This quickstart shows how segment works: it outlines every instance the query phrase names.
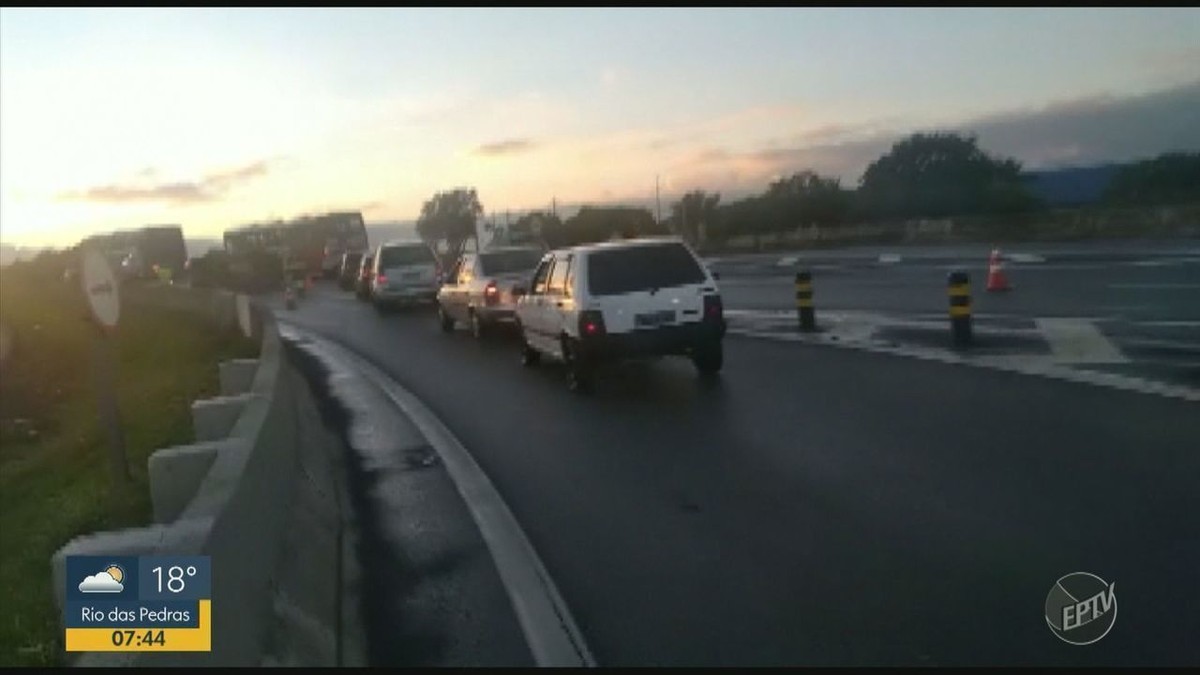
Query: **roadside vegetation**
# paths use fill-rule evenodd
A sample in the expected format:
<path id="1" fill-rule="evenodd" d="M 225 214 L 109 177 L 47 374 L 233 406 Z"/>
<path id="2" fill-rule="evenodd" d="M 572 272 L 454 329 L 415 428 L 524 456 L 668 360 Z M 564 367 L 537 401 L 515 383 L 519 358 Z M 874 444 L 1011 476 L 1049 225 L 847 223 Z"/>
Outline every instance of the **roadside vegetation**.
<path id="1" fill-rule="evenodd" d="M 1070 239 L 1097 236 L 1152 236 L 1171 229 L 1153 209 L 1160 207 L 1183 207 L 1189 215 L 1200 203 L 1200 153 L 1170 153 L 1151 159 L 1106 168 L 1093 197 L 1066 209 L 1039 196 L 1036 177 L 1014 159 L 996 155 L 979 146 L 977 137 L 955 133 L 917 133 L 899 141 L 867 167 L 856 186 L 843 186 L 840 179 L 804 169 L 772 181 L 763 193 L 725 203 L 719 193 L 694 189 L 669 206 L 661 222 L 646 208 L 588 205 L 566 220 L 550 209 L 523 213 L 507 225 L 483 218 L 482 229 L 498 241 L 516 243 L 534 242 L 553 248 L 628 236 L 676 233 L 704 251 L 718 251 L 750 238 L 755 248 L 781 243 L 784 236 L 805 228 L 822 231 L 808 245 L 848 243 L 865 237 L 854 228 L 880 230 L 866 237 L 910 237 L 905 224 L 917 223 L 929 228 L 935 239 L 942 236 L 935 221 L 955 220 L 955 234 L 968 240 Z M 476 236 L 476 224 L 485 211 L 472 187 L 436 193 L 424 206 L 416 225 L 420 234 L 452 259 Z M 1175 220 L 1188 221 L 1186 213 Z"/>
<path id="2" fill-rule="evenodd" d="M 113 338 L 117 364 L 115 382 L 131 481 L 125 489 L 114 491 L 108 467 L 108 440 L 99 418 L 92 361 L 95 326 L 87 319 L 88 311 L 77 280 L 63 279 L 74 255 L 71 251 L 42 253 L 38 258 L 0 269 L 0 321 L 7 335 L 0 359 L 0 562 L 0 597 L 7 599 L 0 621 L 0 665 L 47 666 L 62 665 L 62 635 L 51 586 L 50 556 L 75 536 L 98 531 L 146 525 L 152 520 L 146 468 L 147 457 L 157 449 L 193 441 L 190 402 L 219 393 L 218 361 L 257 355 L 257 345 L 237 334 L 220 334 L 196 317 L 165 310 L 123 306 L 120 327 Z"/>

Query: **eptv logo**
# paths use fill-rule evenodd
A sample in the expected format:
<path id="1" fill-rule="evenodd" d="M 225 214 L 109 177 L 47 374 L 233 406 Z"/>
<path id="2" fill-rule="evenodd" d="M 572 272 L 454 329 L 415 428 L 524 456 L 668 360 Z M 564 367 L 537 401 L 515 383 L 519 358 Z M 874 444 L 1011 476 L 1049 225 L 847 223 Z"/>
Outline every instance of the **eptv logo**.
<path id="1" fill-rule="evenodd" d="M 1097 576 L 1082 571 L 1062 576 L 1052 587 L 1045 602 L 1045 617 L 1053 633 L 1066 642 L 1077 645 L 1091 644 L 1101 639 L 1112 629 L 1117 613 L 1117 604 L 1115 596 L 1115 583 L 1109 584 Z"/>

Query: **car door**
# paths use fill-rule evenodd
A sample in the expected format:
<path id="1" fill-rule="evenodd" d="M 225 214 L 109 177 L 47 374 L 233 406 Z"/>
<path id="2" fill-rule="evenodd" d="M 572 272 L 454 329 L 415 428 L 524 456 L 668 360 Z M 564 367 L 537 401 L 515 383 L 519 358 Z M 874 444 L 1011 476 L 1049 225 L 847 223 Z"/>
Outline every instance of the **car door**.
<path id="1" fill-rule="evenodd" d="M 524 335 L 529 345 L 542 352 L 553 353 L 553 348 L 547 339 L 546 315 L 547 286 L 554 258 L 548 255 L 544 258 L 535 271 L 526 297 L 522 298 L 518 306 L 518 317 L 521 322 Z"/>
<path id="2" fill-rule="evenodd" d="M 465 254 L 460 259 L 453 289 L 454 303 L 454 318 L 463 321 L 467 321 L 469 317 L 469 309 L 471 300 L 470 293 L 470 287 L 474 277 L 473 269 L 476 256 L 472 254 Z"/>
<path id="3" fill-rule="evenodd" d="M 438 300 L 446 314 L 452 317 L 457 316 L 454 306 L 455 302 L 454 293 L 457 282 L 458 271 L 462 262 L 460 257 L 451 267 L 449 273 L 445 276 L 438 293 Z"/>
<path id="4" fill-rule="evenodd" d="M 546 288 L 543 318 L 544 333 L 548 339 L 547 350 L 561 358 L 561 342 L 558 338 L 566 331 L 567 323 L 572 312 L 574 301 L 567 288 L 567 282 L 573 257 L 568 253 L 561 253 L 556 255 Z"/>

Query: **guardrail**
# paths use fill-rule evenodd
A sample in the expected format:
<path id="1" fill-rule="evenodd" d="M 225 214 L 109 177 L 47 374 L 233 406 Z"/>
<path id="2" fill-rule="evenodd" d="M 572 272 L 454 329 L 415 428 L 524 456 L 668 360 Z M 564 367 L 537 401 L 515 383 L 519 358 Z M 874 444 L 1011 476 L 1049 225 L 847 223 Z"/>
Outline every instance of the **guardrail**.
<path id="1" fill-rule="evenodd" d="M 213 560 L 211 653 L 84 653 L 75 665 L 260 665 L 276 663 L 303 665 L 340 665 L 355 655 L 343 656 L 340 639 L 344 610 L 339 602 L 350 548 L 343 546 L 342 527 L 348 515 L 338 496 L 337 477 L 318 432 L 302 427 L 317 415 L 303 407 L 313 405 L 303 380 L 287 363 L 274 317 L 269 310 L 228 292 L 153 288 L 139 294 L 139 301 L 208 315 L 218 329 L 235 320 L 262 342 L 260 357 L 220 363 L 221 396 L 192 403 L 196 443 L 157 450 L 147 460 L 154 524 L 125 530 L 93 533 L 70 541 L 52 556 L 52 583 L 60 610 L 65 601 L 65 560 L 71 555 L 209 555 Z M 309 554 L 293 560 L 297 540 L 306 542 Z"/>

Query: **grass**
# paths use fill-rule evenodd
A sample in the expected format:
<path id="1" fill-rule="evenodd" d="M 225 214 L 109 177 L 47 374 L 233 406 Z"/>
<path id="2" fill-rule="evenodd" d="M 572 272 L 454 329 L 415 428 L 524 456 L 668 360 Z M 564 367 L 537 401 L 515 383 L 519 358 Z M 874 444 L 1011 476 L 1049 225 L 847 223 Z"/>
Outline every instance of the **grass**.
<path id="1" fill-rule="evenodd" d="M 124 490 L 113 489 L 109 471 L 107 437 L 99 419 L 92 361 L 94 328 L 84 318 L 87 313 L 77 284 L 64 282 L 49 265 L 20 264 L 0 271 L 0 321 L 15 335 L 15 346 L 0 371 L 0 595 L 5 610 L 0 614 L 0 666 L 57 666 L 65 663 L 58 612 L 51 587 L 50 556 L 72 538 L 95 531 L 141 526 L 152 521 L 145 461 L 155 449 L 192 442 L 191 401 L 219 393 L 217 364 L 222 359 L 257 356 L 257 346 L 239 335 L 221 335 L 197 318 L 164 310 L 122 307 L 121 325 L 113 340 L 116 357 L 116 390 L 132 483 Z"/>

